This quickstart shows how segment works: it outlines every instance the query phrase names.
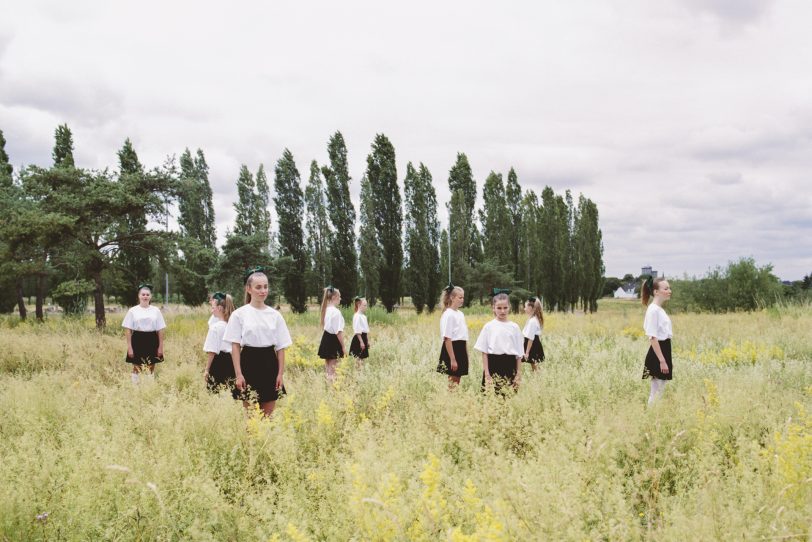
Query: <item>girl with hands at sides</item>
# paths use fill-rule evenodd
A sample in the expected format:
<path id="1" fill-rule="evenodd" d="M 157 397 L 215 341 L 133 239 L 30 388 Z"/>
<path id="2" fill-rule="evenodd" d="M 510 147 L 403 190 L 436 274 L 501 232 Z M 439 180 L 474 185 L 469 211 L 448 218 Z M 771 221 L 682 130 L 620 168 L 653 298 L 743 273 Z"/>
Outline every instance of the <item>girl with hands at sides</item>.
<path id="1" fill-rule="evenodd" d="M 327 286 L 323 291 L 323 299 L 321 307 L 321 324 L 323 328 L 323 332 L 317 356 L 325 360 L 326 376 L 328 382 L 332 384 L 336 378 L 337 359 L 344 357 L 344 343 L 343 330 L 345 323 L 343 316 L 337 306 L 340 302 L 341 296 L 340 291 L 332 286 Z"/>
<path id="2" fill-rule="evenodd" d="M 216 392 L 222 385 L 230 388 L 235 399 L 238 393 L 234 386 L 236 376 L 231 352 L 233 344 L 223 340 L 228 320 L 235 309 L 233 301 L 231 296 L 222 292 L 215 292 L 211 298 L 211 314 L 208 332 L 203 349 L 207 354 L 207 365 L 203 375 L 209 391 Z"/>
<path id="3" fill-rule="evenodd" d="M 350 354 L 355 357 L 360 365 L 360 360 L 369 358 L 369 341 L 368 337 L 369 329 L 367 318 L 365 312 L 368 306 L 367 300 L 362 297 L 355 297 L 354 302 L 354 314 L 352 323 L 354 335 L 350 347 Z"/>
<path id="4" fill-rule="evenodd" d="M 467 350 L 468 330 L 464 315 L 460 310 L 464 303 L 464 291 L 461 287 L 450 284 L 442 291 L 441 302 L 444 309 L 440 322 L 440 332 L 442 344 L 437 368 L 437 372 L 448 375 L 449 390 L 454 389 L 460 382 L 461 377 L 467 375 L 469 371 L 469 362 Z"/>
<path id="5" fill-rule="evenodd" d="M 533 371 L 537 371 L 537 365 L 545 359 L 544 351 L 541 342 L 541 336 L 544 324 L 544 320 L 541 301 L 535 297 L 530 297 L 525 304 L 525 314 L 530 317 L 527 322 L 522 332 L 524 339 L 524 361 L 530 363 Z"/>
<path id="6" fill-rule="evenodd" d="M 138 286 L 139 305 L 130 308 L 126 314 L 122 324 L 125 329 L 127 348 L 126 362 L 132 364 L 132 371 L 131 378 L 133 383 L 138 384 L 140 373 L 144 372 L 145 366 L 149 376 L 154 374 L 155 364 L 163 361 L 164 333 L 166 326 L 162 313 L 158 308 L 150 305 L 152 294 L 152 284 L 143 283 Z"/>
<path id="7" fill-rule="evenodd" d="M 663 304 L 671 298 L 671 289 L 667 280 L 662 277 L 654 278 L 650 276 L 643 283 L 641 290 L 641 298 L 643 306 L 647 306 L 643 327 L 645 332 L 649 339 L 650 346 L 645 359 L 642 379 L 651 378 L 650 391 L 648 406 L 652 405 L 663 393 L 666 381 L 673 379 L 673 368 L 671 352 L 672 324 L 670 319 L 663 308 Z"/>
<path id="8" fill-rule="evenodd" d="M 245 304 L 233 312 L 228 320 L 223 339 L 231 344 L 231 353 L 235 376 L 235 385 L 246 408 L 250 408 L 252 403 L 258 403 L 265 415 L 270 416 L 274 409 L 277 399 L 285 393 L 283 378 L 285 363 L 285 349 L 292 345 L 292 340 L 284 319 L 279 312 L 264 304 L 269 292 L 268 278 L 263 267 L 255 267 L 245 272 Z"/>
<path id="9" fill-rule="evenodd" d="M 482 387 L 483 391 L 493 386 L 497 392 L 504 393 L 505 386 L 510 385 L 513 389 L 517 389 L 520 381 L 520 364 L 524 354 L 522 346 L 522 333 L 517 324 L 508 320 L 510 306 L 508 294 L 511 290 L 494 288 L 493 292 L 492 307 L 495 318 L 487 323 L 483 327 L 475 344 L 474 348 L 482 353 L 483 369 Z"/>

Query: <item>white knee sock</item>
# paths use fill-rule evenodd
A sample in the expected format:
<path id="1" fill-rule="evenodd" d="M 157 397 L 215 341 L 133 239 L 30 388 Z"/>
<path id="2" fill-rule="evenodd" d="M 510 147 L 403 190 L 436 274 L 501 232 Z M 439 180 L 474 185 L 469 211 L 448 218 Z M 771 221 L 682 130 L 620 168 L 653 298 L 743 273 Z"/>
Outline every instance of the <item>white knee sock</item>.
<path id="1" fill-rule="evenodd" d="M 649 406 L 653 404 L 656 400 L 660 398 L 664 390 L 665 381 L 660 379 L 655 378 L 651 378 L 650 397 L 649 395 L 648 404 Z"/>
<path id="2" fill-rule="evenodd" d="M 138 384 L 139 382 L 139 374 L 137 373 L 131 373 L 131 380 L 133 384 Z"/>

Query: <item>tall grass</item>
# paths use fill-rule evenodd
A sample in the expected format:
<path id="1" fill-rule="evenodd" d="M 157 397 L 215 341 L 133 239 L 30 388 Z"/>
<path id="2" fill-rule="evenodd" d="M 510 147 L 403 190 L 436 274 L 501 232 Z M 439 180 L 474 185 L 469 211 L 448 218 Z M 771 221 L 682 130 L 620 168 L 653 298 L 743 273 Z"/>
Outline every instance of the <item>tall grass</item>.
<path id="1" fill-rule="evenodd" d="M 207 313 L 168 313 L 166 360 L 154 381 L 132 386 L 125 367 L 121 315 L 112 315 L 105 335 L 93 331 L 93 321 L 54 318 L 41 325 L 2 320 L 0 333 L 0 538 L 15 540 L 615 540 L 806 539 L 812 515 L 812 378 L 812 310 L 808 307 L 778 307 L 750 314 L 675 314 L 675 375 L 659 405 L 647 410 L 648 382 L 639 380 L 647 344 L 641 333 L 642 307 L 610 301 L 596 315 L 546 314 L 544 344 L 547 358 L 538 374 L 525 368 L 519 393 L 506 399 L 480 394 L 481 361 L 471 347 L 472 370 L 459 389 L 449 394 L 444 377 L 434 372 L 439 346 L 438 315 L 370 313 L 372 355 L 362 368 L 342 362 L 336 387 L 328 387 L 315 352 L 320 333 L 317 313 L 286 317 L 294 339 L 285 380 L 289 392 L 270 421 L 245 412 L 227 396 L 207 393 L 201 376 Z M 488 316 L 470 313 L 471 346 Z"/>

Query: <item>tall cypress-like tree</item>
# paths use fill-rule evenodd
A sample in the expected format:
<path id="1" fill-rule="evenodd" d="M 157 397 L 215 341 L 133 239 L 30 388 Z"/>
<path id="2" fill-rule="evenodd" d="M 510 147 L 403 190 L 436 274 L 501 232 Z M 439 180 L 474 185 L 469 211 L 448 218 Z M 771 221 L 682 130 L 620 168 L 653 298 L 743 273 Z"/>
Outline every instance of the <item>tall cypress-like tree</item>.
<path id="1" fill-rule="evenodd" d="M 548 186 L 543 189 L 541 196 L 542 204 L 539 209 L 539 232 L 542 248 L 539 264 L 541 275 L 540 288 L 547 310 L 553 310 L 560 307 L 563 290 L 563 277 L 562 254 L 565 248 L 562 244 L 562 225 L 566 219 L 566 206 L 558 195 Z M 561 210 L 564 206 L 564 220 L 561 219 Z"/>
<path id="2" fill-rule="evenodd" d="M 449 172 L 448 184 L 450 192 L 460 191 L 462 195 L 460 205 L 457 206 L 462 215 L 459 219 L 470 221 L 470 226 L 467 230 L 467 239 L 459 238 L 452 229 L 452 252 L 458 252 L 453 246 L 457 241 L 466 245 L 459 250 L 464 254 L 465 263 L 470 267 L 481 260 L 482 252 L 480 235 L 475 223 L 476 189 L 476 185 L 468 158 L 464 153 L 458 153 L 455 163 Z"/>
<path id="3" fill-rule="evenodd" d="M 360 205 L 360 228 L 358 241 L 359 245 L 360 288 L 359 292 L 365 296 L 370 306 L 375 306 L 380 295 L 380 273 L 382 265 L 382 253 L 376 231 L 373 194 L 371 184 L 365 175 L 361 180 Z"/>
<path id="4" fill-rule="evenodd" d="M 2 130 L 0 130 L 0 187 L 5 187 L 13 185 L 13 179 L 12 175 L 13 171 L 13 167 L 9 161 L 9 157 L 5 149 L 6 141 Z"/>
<path id="5" fill-rule="evenodd" d="M 309 289 L 310 294 L 318 297 L 331 276 L 330 247 L 330 229 L 323 185 L 321 177 L 321 172 L 316 161 L 312 160 L 310 167 L 310 175 L 305 192 L 308 254 L 311 258 Z"/>
<path id="6" fill-rule="evenodd" d="M 421 313 L 425 306 L 431 313 L 436 305 L 436 300 L 440 287 L 440 277 L 438 248 L 439 240 L 439 228 L 436 216 L 436 197 L 428 169 L 421 162 L 419 170 L 415 170 L 410 161 L 407 165 L 406 176 L 404 182 L 404 193 L 406 208 L 406 238 L 405 243 L 408 256 L 408 263 L 406 269 L 408 286 L 417 312 Z"/>
<path id="7" fill-rule="evenodd" d="M 349 306 L 356 293 L 358 278 L 355 239 L 355 210 L 350 197 L 349 189 L 350 177 L 348 169 L 347 150 L 342 133 L 337 131 L 330 139 L 328 145 L 328 154 L 330 165 L 323 167 L 322 171 L 325 178 L 329 214 L 332 225 L 331 245 L 330 243 L 332 285 L 340 289 L 342 306 Z"/>
<path id="8" fill-rule="evenodd" d="M 255 185 L 253 176 L 246 165 L 244 163 L 240 169 L 239 176 L 237 182 L 237 189 L 238 201 L 233 205 L 236 212 L 235 226 L 233 231 L 234 235 L 249 236 L 257 234 L 255 220 L 256 216 L 255 197 Z"/>
<path id="9" fill-rule="evenodd" d="M 261 238 L 262 242 L 267 246 L 270 252 L 272 247 L 271 234 L 271 217 L 269 209 L 271 199 L 269 187 L 263 164 L 260 164 L 256 176 L 255 187 L 256 185 L 256 195 L 254 199 L 253 220 L 255 231 Z"/>
<path id="10" fill-rule="evenodd" d="M 395 158 L 395 150 L 389 139 L 383 134 L 377 134 L 372 146 L 372 151 L 367 158 L 366 177 L 369 183 L 373 205 L 372 211 L 375 218 L 375 232 L 381 253 L 379 276 L 379 289 L 382 302 L 388 312 L 392 312 L 399 299 L 401 291 L 401 277 L 403 261 L 402 226 L 402 211 L 400 190 L 397 181 L 397 172 Z"/>
<path id="11" fill-rule="evenodd" d="M 508 235 L 511 247 L 512 269 L 514 276 L 517 280 L 520 278 L 519 259 L 522 225 L 522 191 L 517 178 L 515 170 L 511 167 L 507 177 L 507 181 L 505 189 L 508 215 Z"/>
<path id="12" fill-rule="evenodd" d="M 304 213 L 304 198 L 301 187 L 301 179 L 292 154 L 289 150 L 285 149 L 275 168 L 274 188 L 276 193 L 274 201 L 279 224 L 279 248 L 280 256 L 283 261 L 280 266 L 284 276 L 283 283 L 283 292 L 293 312 L 302 313 L 306 311 L 306 286 L 305 281 L 306 259 L 304 235 L 301 220 Z"/>
<path id="13" fill-rule="evenodd" d="M 137 283 L 148 280 L 152 273 L 152 265 L 148 254 L 143 253 L 137 243 L 132 244 L 125 241 L 128 237 L 134 238 L 145 235 L 147 231 L 147 216 L 142 210 L 125 215 L 119 226 L 123 240 L 116 261 L 121 280 L 111 285 L 110 292 L 117 296 L 127 305 L 134 305 L 138 303 Z M 118 153 L 119 163 L 119 182 L 128 182 L 135 184 L 141 181 L 144 174 L 144 169 L 129 138 L 127 138 Z"/>
<path id="14" fill-rule="evenodd" d="M 583 310 L 593 312 L 597 311 L 597 300 L 602 292 L 604 270 L 603 259 L 602 233 L 598 225 L 598 213 L 597 206 L 589 199 L 580 194 L 578 203 L 577 214 L 578 219 L 575 230 L 573 242 L 576 252 L 579 256 L 578 277 L 578 295 Z"/>
<path id="15" fill-rule="evenodd" d="M 442 240 L 440 233 L 439 222 L 437 214 L 437 199 L 432 177 L 427 167 L 422 162 L 418 171 L 418 175 L 426 203 L 426 225 L 428 230 L 429 248 L 429 264 L 427 269 L 428 281 L 426 295 L 426 306 L 429 313 L 433 312 L 438 302 L 438 292 L 440 291 L 442 282 L 440 264 L 440 256 L 438 252 L 438 247 Z"/>
<path id="16" fill-rule="evenodd" d="M 198 148 L 196 152 L 196 156 L 194 160 L 194 166 L 195 174 L 201 194 L 201 202 L 203 209 L 203 223 L 201 239 L 202 244 L 206 247 L 212 249 L 216 249 L 216 225 L 215 214 L 213 206 L 213 195 L 209 179 L 209 168 L 202 150 Z"/>
<path id="17" fill-rule="evenodd" d="M 74 154 L 73 156 L 74 146 L 72 133 L 67 124 L 62 124 L 57 127 L 55 131 L 55 143 L 52 154 L 54 167 L 66 167 L 71 168 L 75 167 Z"/>
<path id="18" fill-rule="evenodd" d="M 482 230 L 483 246 L 485 258 L 503 267 L 513 269 L 512 242 L 511 235 L 508 229 L 510 224 L 504 186 L 501 175 L 491 171 L 485 181 L 483 188 L 483 208 L 480 212 L 480 220 L 482 224 Z"/>
<path id="19" fill-rule="evenodd" d="M 537 196 L 532 190 L 528 190 L 522 199 L 520 209 L 521 219 L 518 246 L 518 271 L 515 277 L 527 290 L 535 294 L 540 293 L 540 242 L 538 213 L 539 213 Z"/>

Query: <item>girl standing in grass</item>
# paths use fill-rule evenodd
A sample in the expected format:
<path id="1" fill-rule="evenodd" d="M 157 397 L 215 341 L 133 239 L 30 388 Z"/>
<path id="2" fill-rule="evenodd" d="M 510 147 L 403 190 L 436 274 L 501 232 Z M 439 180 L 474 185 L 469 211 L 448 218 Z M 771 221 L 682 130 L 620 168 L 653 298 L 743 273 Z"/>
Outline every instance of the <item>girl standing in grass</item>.
<path id="1" fill-rule="evenodd" d="M 235 376 L 235 385 L 246 408 L 250 407 L 251 402 L 258 402 L 265 416 L 270 416 L 280 395 L 285 393 L 283 378 L 285 363 L 285 349 L 293 343 L 286 324 L 281 314 L 264 303 L 269 291 L 268 279 L 262 266 L 247 270 L 245 278 L 245 304 L 233 312 L 227 322 L 223 340 L 231 343 L 231 353 Z"/>
<path id="2" fill-rule="evenodd" d="M 164 330 L 166 326 L 162 313 L 158 308 L 150 305 L 152 293 L 152 284 L 143 283 L 138 286 L 139 305 L 130 308 L 125 316 L 121 326 L 125 328 L 127 347 L 126 362 L 132 364 L 132 382 L 137 384 L 145 366 L 150 376 L 154 374 L 155 364 L 163 361 Z"/>
<path id="3" fill-rule="evenodd" d="M 354 335 L 350 347 L 350 354 L 359 360 L 368 358 L 369 342 L 368 336 L 369 328 L 367 319 L 365 312 L 368 306 L 367 300 L 362 297 L 356 297 L 354 301 L 353 331 Z"/>
<path id="4" fill-rule="evenodd" d="M 492 384 L 497 392 L 504 393 L 504 387 L 509 384 L 517 390 L 520 380 L 520 364 L 524 354 L 522 347 L 522 333 L 517 324 L 508 320 L 508 315 L 510 311 L 509 290 L 505 289 L 493 289 L 492 307 L 495 318 L 486 324 L 480 333 L 474 348 L 482 353 L 483 369 L 482 388 L 484 392 Z"/>
<path id="5" fill-rule="evenodd" d="M 461 377 L 467 375 L 469 371 L 469 362 L 467 350 L 468 330 L 464 314 L 459 310 L 464 303 L 464 292 L 462 288 L 450 283 L 443 291 L 441 298 L 441 303 L 444 309 L 440 322 L 440 331 L 442 343 L 437 372 L 448 375 L 449 389 L 452 389 L 460 383 Z"/>
<path id="6" fill-rule="evenodd" d="M 236 399 L 236 391 L 233 386 L 236 376 L 231 353 L 231 343 L 223 340 L 228 321 L 234 310 L 234 304 L 231 296 L 222 292 L 216 292 L 212 295 L 211 304 L 211 315 L 208 332 L 203 349 L 207 354 L 207 364 L 204 376 L 208 389 L 215 393 L 220 386 L 226 386 L 232 389 L 232 392 Z"/>
<path id="7" fill-rule="evenodd" d="M 524 338 L 524 361 L 530 363 L 533 371 L 537 371 L 537 364 L 542 362 L 545 358 L 543 347 L 541 341 L 541 336 L 544 324 L 544 320 L 541 302 L 537 297 L 530 297 L 525 304 L 525 313 L 530 317 L 525 325 L 522 333 Z"/>
<path id="8" fill-rule="evenodd" d="M 643 306 L 647 306 L 643 327 L 646 334 L 649 338 L 650 346 L 645 359 L 642 379 L 651 378 L 650 393 L 648 405 L 652 405 L 663 393 L 666 381 L 673 379 L 673 369 L 671 351 L 672 323 L 669 317 L 663 308 L 663 304 L 669 300 L 672 292 L 668 281 L 661 277 L 655 278 L 649 276 L 644 282 L 641 288 L 641 298 Z M 649 303 L 653 296 L 653 303 Z"/>
<path id="9" fill-rule="evenodd" d="M 343 330 L 345 323 L 343 316 L 337 306 L 341 300 L 340 291 L 332 286 L 324 288 L 321 310 L 321 324 L 324 329 L 318 352 L 319 357 L 325 360 L 327 382 L 334 383 L 336 376 L 337 359 L 344 356 Z"/>

